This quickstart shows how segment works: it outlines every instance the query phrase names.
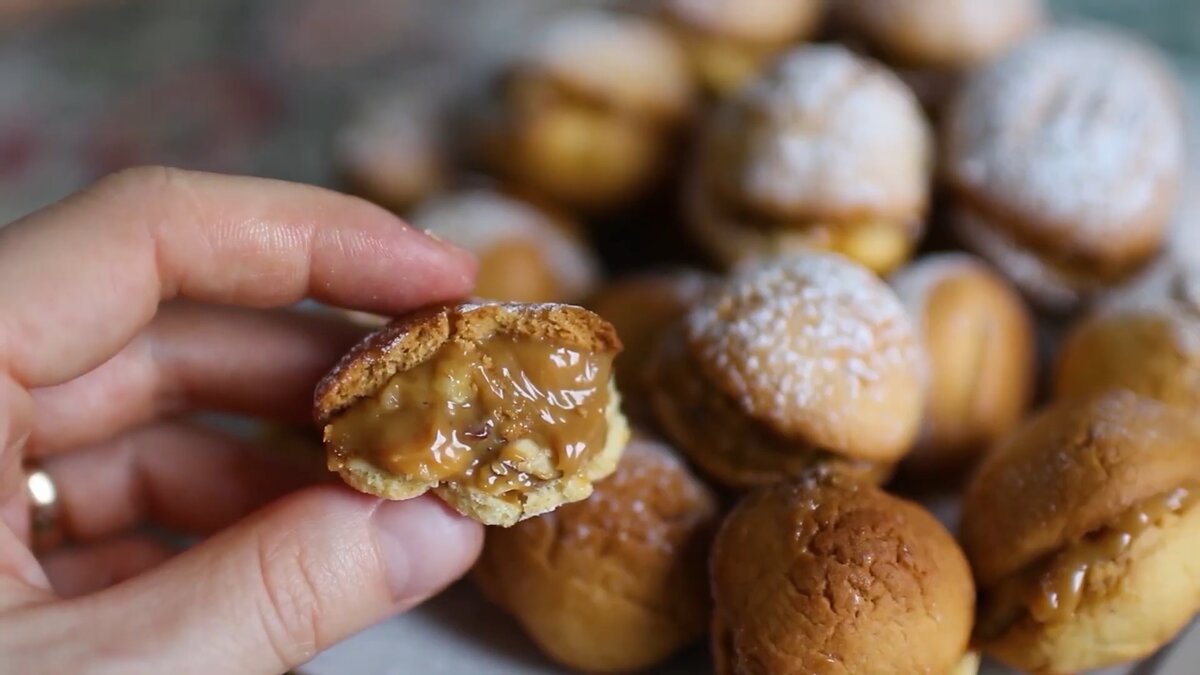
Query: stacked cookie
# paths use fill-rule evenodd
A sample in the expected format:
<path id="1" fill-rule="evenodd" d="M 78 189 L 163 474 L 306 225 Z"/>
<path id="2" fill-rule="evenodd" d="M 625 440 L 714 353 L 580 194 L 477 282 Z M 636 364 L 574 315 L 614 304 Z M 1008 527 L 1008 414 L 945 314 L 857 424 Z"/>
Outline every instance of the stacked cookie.
<path id="1" fill-rule="evenodd" d="M 1200 391 L 1200 256 L 1188 232 L 1197 220 L 1179 205 L 1184 183 L 1184 118 L 1172 73 L 1153 49 L 1108 27 L 1051 25 L 1040 2 L 872 0 L 787 1 L 667 0 L 551 16 L 437 132 L 386 124 L 412 153 L 408 164 L 348 132 L 345 171 L 365 195 L 409 215 L 414 224 L 478 255 L 478 300 L 427 309 L 389 323 L 351 352 L 320 386 L 315 404 L 331 468 L 357 489 L 394 500 L 431 491 L 466 515 L 492 526 L 473 580 L 553 661 L 587 673 L 649 669 L 707 634 L 716 673 L 974 673 L 982 654 L 1031 673 L 1068 673 L 1140 659 L 1167 642 L 1200 610 L 1200 565 L 1193 563 L 1200 427 L 1192 418 Z M 957 537 L 913 499 L 932 493 L 963 495 L 963 519 Z"/>

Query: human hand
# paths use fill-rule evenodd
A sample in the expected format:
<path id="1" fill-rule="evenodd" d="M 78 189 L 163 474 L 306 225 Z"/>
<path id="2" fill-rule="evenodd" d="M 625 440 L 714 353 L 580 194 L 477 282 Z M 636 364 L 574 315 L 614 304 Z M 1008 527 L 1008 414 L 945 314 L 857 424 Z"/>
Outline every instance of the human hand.
<path id="1" fill-rule="evenodd" d="M 483 532 L 430 497 L 387 503 L 333 484 L 318 484 L 300 467 L 235 438 L 179 420 L 183 413 L 214 409 L 281 420 L 307 420 L 315 381 L 358 336 L 352 328 L 316 317 L 268 311 L 308 296 L 334 304 L 389 314 L 469 292 L 475 266 L 465 253 L 411 230 L 389 214 L 360 200 L 305 186 L 160 169 L 139 169 L 115 175 L 0 232 L 0 671 L 15 673 L 265 673 L 285 671 L 360 629 L 418 603 L 461 575 L 478 554 Z M 71 545 L 35 557 L 30 545 L 30 509 L 24 464 L 37 460 L 58 489 L 58 521 Z M 179 555 L 136 529 L 149 523 L 174 531 L 213 536 Z"/>

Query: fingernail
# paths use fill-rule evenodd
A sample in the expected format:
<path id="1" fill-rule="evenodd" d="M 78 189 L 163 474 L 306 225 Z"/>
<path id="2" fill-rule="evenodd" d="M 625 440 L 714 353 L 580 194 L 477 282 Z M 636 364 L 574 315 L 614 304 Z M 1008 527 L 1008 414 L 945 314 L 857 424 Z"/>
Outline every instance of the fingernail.
<path id="1" fill-rule="evenodd" d="M 393 594 L 401 609 L 414 604 L 434 594 L 462 576 L 478 556 L 483 537 L 481 525 L 452 511 L 440 501 L 432 497 L 422 497 L 402 502 L 384 502 L 374 513 L 372 522 L 378 547 L 384 559 Z"/>

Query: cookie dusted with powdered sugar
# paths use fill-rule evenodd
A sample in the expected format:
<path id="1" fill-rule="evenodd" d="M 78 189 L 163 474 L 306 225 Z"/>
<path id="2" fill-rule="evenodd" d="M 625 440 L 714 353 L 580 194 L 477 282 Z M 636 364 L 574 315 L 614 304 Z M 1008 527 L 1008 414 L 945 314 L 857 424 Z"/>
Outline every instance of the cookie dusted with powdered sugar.
<path id="1" fill-rule="evenodd" d="M 1157 253 L 1175 204 L 1183 169 L 1184 138 L 1181 105 L 1174 77 L 1151 48 L 1112 31 L 1095 28 L 1060 29 L 1029 41 L 974 77 L 948 110 L 943 139 L 945 179 L 953 196 L 955 225 L 962 240 L 996 265 L 1040 303 L 1050 308 L 1067 309 L 1106 287 L 1130 277 Z"/>
<path id="2" fill-rule="evenodd" d="M 807 249 L 835 250 L 879 272 L 891 271 L 908 257 L 922 231 L 930 192 L 931 133 L 914 96 L 890 71 L 837 45 L 797 49 L 781 59 L 765 77 L 719 107 L 703 131 L 699 153 L 690 170 L 686 198 L 688 222 L 695 237 L 720 263 L 732 264 L 750 257 Z"/>
<path id="3" fill-rule="evenodd" d="M 814 465 L 833 465 L 880 480 L 911 446 L 921 421 L 923 357 L 911 321 L 893 292 L 870 272 L 838 255 L 810 252 L 755 263 L 741 268 L 705 296 L 665 342 L 654 366 L 653 405 L 661 426 L 697 463 L 719 481 L 738 488 L 769 483 L 797 475 Z"/>

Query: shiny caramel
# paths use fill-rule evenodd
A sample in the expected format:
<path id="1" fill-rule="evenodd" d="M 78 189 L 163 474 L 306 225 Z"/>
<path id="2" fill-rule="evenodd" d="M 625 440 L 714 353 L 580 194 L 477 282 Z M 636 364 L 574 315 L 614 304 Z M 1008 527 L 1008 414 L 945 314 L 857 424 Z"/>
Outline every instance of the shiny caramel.
<path id="1" fill-rule="evenodd" d="M 1038 623 L 1053 624 L 1070 619 L 1078 609 L 1086 593 L 1089 575 L 1098 565 L 1115 560 L 1129 549 L 1134 540 L 1144 531 L 1159 524 L 1169 515 L 1179 514 L 1192 507 L 1200 497 L 1200 489 L 1195 485 L 1187 485 L 1145 500 L 1133 506 L 1106 526 L 1069 545 L 1034 567 L 1013 576 L 985 594 L 984 601 L 985 612 L 981 620 L 981 633 L 986 637 L 999 632 L 1019 618 L 1022 612 Z"/>
<path id="2" fill-rule="evenodd" d="M 603 449 L 608 431 L 607 413 L 612 355 L 583 353 L 544 341 L 498 337 L 481 343 L 450 342 L 424 363 L 392 377 L 376 395 L 357 402 L 327 427 L 327 441 L 333 450 L 332 463 L 363 460 L 382 470 L 414 480 L 449 483 L 469 482 L 472 486 L 498 496 L 521 491 L 543 480 L 575 475 L 585 461 Z"/>

